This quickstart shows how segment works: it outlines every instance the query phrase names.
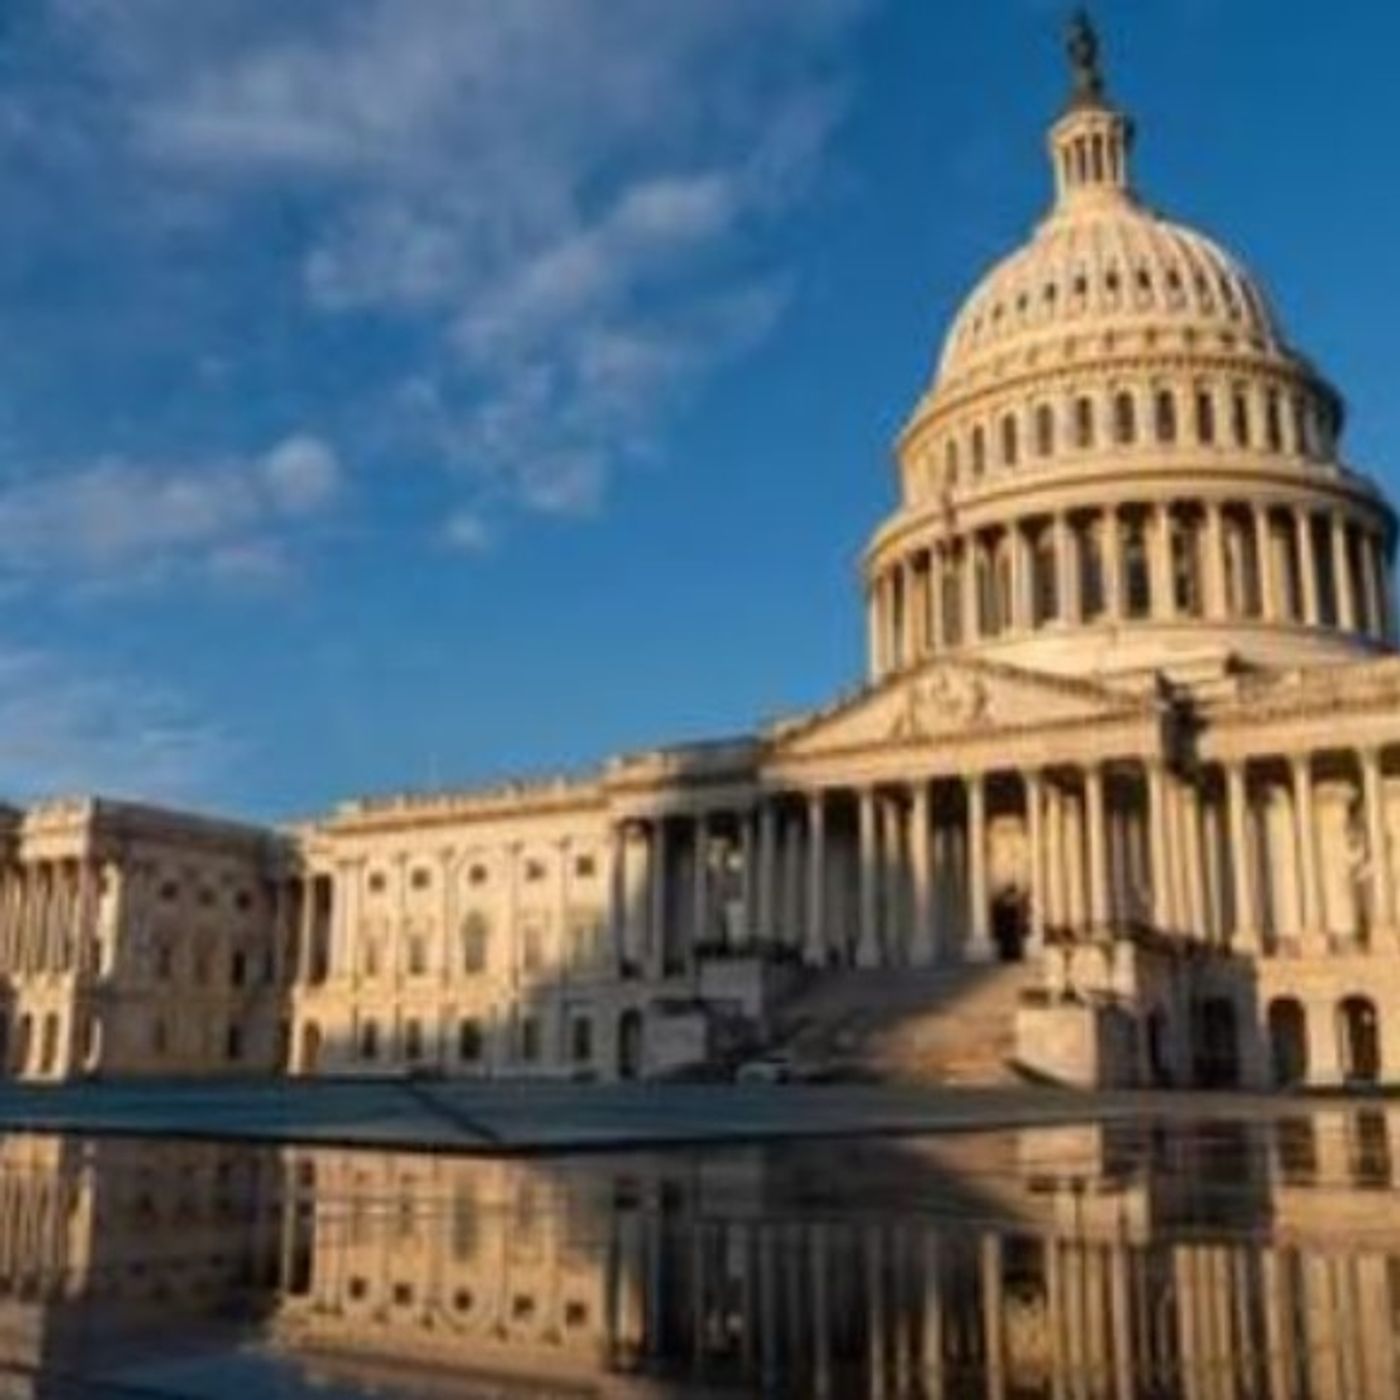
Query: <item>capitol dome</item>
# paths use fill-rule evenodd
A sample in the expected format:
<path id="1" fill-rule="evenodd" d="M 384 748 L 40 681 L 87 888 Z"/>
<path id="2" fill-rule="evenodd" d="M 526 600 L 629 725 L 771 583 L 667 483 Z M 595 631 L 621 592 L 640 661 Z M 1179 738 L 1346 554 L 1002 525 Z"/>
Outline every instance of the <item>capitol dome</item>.
<path id="1" fill-rule="evenodd" d="M 1203 234 L 1162 217 L 1137 196 L 1130 176 L 1134 126 L 1106 97 L 1094 32 L 1081 21 L 1070 42 L 1075 85 L 1067 108 L 1048 134 L 1055 200 L 1029 241 L 983 275 L 951 323 L 933 376 L 897 443 L 900 506 L 875 535 L 866 558 L 873 677 L 878 680 L 941 652 L 969 650 L 1064 673 L 1168 669 L 1209 656 L 1266 665 L 1299 665 L 1390 649 L 1394 637 L 1389 576 L 1396 536 L 1394 515 L 1372 483 L 1340 458 L 1341 396 L 1288 341 L 1266 295 L 1239 261 Z"/>

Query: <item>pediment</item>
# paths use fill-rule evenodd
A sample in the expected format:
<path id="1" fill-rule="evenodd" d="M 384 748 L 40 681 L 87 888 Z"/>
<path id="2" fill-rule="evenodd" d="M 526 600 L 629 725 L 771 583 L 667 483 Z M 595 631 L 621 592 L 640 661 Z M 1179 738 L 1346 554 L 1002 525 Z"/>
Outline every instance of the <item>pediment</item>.
<path id="1" fill-rule="evenodd" d="M 806 721 L 780 737 L 775 747 L 782 756 L 800 757 L 894 743 L 934 742 L 1047 725 L 1083 723 L 1145 714 L 1152 702 L 1115 692 L 1095 683 L 986 661 L 940 660 L 888 681 Z"/>

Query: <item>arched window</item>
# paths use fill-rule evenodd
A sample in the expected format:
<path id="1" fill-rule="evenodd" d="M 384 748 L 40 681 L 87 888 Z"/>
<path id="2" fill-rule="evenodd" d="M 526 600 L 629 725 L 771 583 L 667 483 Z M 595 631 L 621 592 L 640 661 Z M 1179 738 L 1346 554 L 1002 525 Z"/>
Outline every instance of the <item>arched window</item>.
<path id="1" fill-rule="evenodd" d="M 1119 391 L 1114 398 L 1114 436 L 1116 442 L 1123 445 L 1132 444 L 1136 438 L 1136 405 L 1132 394 L 1127 391 Z"/>
<path id="2" fill-rule="evenodd" d="M 1050 405 L 1042 404 L 1037 408 L 1035 417 L 1036 431 L 1036 450 L 1041 457 L 1049 457 L 1053 455 L 1055 446 L 1054 441 L 1055 432 L 1054 413 Z"/>
<path id="3" fill-rule="evenodd" d="M 469 975 L 480 974 L 486 970 L 489 940 L 489 926 L 484 915 L 476 912 L 467 915 L 462 928 L 462 964 L 464 972 Z"/>
<path id="4" fill-rule="evenodd" d="M 359 1044 L 359 1058 L 364 1061 L 373 1061 L 377 1059 L 379 1051 L 379 1029 L 376 1021 L 368 1020 L 361 1026 Z"/>
<path id="5" fill-rule="evenodd" d="M 958 461 L 959 457 L 958 446 L 956 439 L 950 439 L 947 443 L 945 451 L 945 469 L 947 481 L 950 486 L 956 484 L 958 473 Z"/>
<path id="6" fill-rule="evenodd" d="M 978 425 L 972 430 L 971 441 L 972 469 L 974 477 L 980 477 L 985 470 L 986 462 L 986 447 L 985 432 L 982 426 Z"/>
<path id="7" fill-rule="evenodd" d="M 1177 417 L 1175 395 L 1169 390 L 1158 390 L 1155 399 L 1154 415 L 1155 423 L 1155 435 L 1158 443 L 1173 444 L 1177 439 Z"/>
<path id="8" fill-rule="evenodd" d="M 1344 1077 L 1350 1082 L 1374 1083 L 1379 1078 L 1381 1065 L 1379 1022 L 1375 1004 L 1369 997 L 1354 995 L 1344 999 L 1338 1006 L 1338 1033 Z"/>
<path id="9" fill-rule="evenodd" d="M 1215 408 L 1213 395 L 1207 388 L 1198 388 L 1195 397 L 1196 433 L 1197 440 L 1204 445 L 1212 445 L 1216 442 Z"/>
<path id="10" fill-rule="evenodd" d="M 1008 413 L 1001 421 L 1001 453 L 1003 465 L 1013 468 L 1017 463 L 1019 442 L 1018 441 L 1018 425 L 1016 417 Z"/>
<path id="11" fill-rule="evenodd" d="M 1251 438 L 1249 406 L 1245 391 L 1237 389 L 1232 393 L 1232 429 L 1235 444 L 1240 447 L 1249 447 Z"/>
<path id="12" fill-rule="evenodd" d="M 1075 444 L 1080 449 L 1091 449 L 1094 444 L 1094 416 L 1092 400 L 1086 396 L 1081 396 L 1074 403 L 1074 422 Z"/>

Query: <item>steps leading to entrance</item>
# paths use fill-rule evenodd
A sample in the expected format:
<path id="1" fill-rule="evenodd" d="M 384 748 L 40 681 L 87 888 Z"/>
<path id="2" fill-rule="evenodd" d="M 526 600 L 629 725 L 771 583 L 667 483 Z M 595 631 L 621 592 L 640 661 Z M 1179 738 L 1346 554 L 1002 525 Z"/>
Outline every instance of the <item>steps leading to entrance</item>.
<path id="1" fill-rule="evenodd" d="M 775 1044 L 789 1052 L 800 1065 L 849 1067 L 890 1079 L 957 1084 L 989 1084 L 1015 1081 L 1010 1062 L 1013 1054 L 1015 1011 L 1019 996 L 1032 974 L 1026 964 L 993 964 L 932 970 L 897 969 L 827 973 L 786 1002 L 774 1015 Z"/>

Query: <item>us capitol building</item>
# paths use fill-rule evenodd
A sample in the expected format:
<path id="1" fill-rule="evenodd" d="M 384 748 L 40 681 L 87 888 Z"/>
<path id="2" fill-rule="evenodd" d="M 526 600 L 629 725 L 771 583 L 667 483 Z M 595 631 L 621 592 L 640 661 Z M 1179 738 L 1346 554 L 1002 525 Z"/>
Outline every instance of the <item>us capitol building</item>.
<path id="1" fill-rule="evenodd" d="M 863 555 L 870 665 L 862 687 L 828 707 L 732 740 L 620 755 L 583 779 L 353 801 L 305 827 L 274 832 L 95 798 L 4 810 L 0 910 L 0 1025 L 9 1072 L 27 1077 L 234 1072 L 628 1077 L 662 1074 L 780 1044 L 797 1059 L 853 1055 L 899 1075 L 974 1079 L 1018 1072 L 1081 1085 L 1400 1081 L 1400 930 L 1396 890 L 1400 819 L 1400 671 L 1391 583 L 1397 517 L 1370 478 L 1344 460 L 1342 396 L 1287 339 L 1263 292 L 1231 254 L 1141 202 L 1132 184 L 1133 125 L 1107 96 L 1094 32 L 1081 20 L 1071 32 L 1072 97 L 1048 135 L 1054 202 L 1026 245 L 995 265 L 966 300 L 896 446 L 898 501 Z"/>

